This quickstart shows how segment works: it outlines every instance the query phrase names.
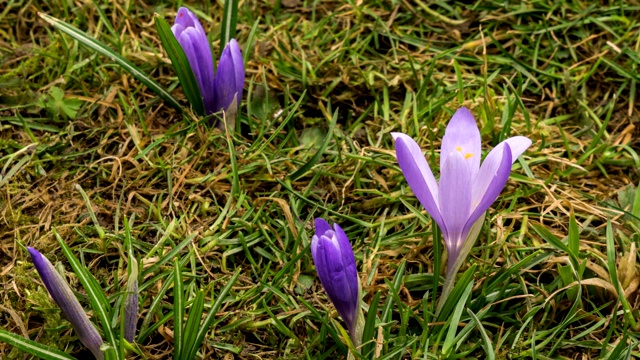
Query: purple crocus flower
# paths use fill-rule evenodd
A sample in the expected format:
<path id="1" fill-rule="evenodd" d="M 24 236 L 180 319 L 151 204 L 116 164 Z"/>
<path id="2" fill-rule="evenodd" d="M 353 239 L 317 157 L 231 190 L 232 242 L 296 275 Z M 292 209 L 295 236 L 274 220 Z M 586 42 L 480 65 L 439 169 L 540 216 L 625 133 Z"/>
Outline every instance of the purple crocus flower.
<path id="1" fill-rule="evenodd" d="M 215 102 L 214 72 L 212 52 L 207 36 L 197 17 L 187 8 L 181 7 L 176 16 L 175 22 L 171 29 L 174 35 L 180 44 L 185 53 L 198 84 L 205 108 L 206 113 L 210 114 L 216 111 L 214 106 Z"/>
<path id="2" fill-rule="evenodd" d="M 137 324 L 139 307 L 138 292 L 138 264 L 134 257 L 130 257 L 131 269 L 127 282 L 125 302 L 124 305 L 125 309 L 124 328 L 124 337 L 130 344 L 134 341 Z"/>
<path id="3" fill-rule="evenodd" d="M 220 59 L 217 70 L 217 75 L 214 82 L 215 86 L 215 102 L 214 111 L 222 110 L 236 113 L 239 103 L 241 99 L 244 85 L 245 75 L 244 63 L 239 45 L 235 39 L 231 39 L 229 43 L 225 46 Z"/>
<path id="4" fill-rule="evenodd" d="M 35 267 L 38 272 L 41 279 L 49 293 L 61 310 L 65 315 L 74 329 L 80 341 L 92 352 L 96 359 L 100 360 L 104 360 L 104 355 L 100 348 L 102 344 L 102 340 L 99 334 L 87 316 L 84 310 L 74 295 L 71 289 L 65 280 L 55 269 L 51 262 L 43 256 L 34 248 L 27 247 Z"/>
<path id="5" fill-rule="evenodd" d="M 315 234 L 312 239 L 311 246 L 311 251 L 319 278 L 329 298 L 346 324 L 354 344 L 359 344 L 361 340 L 358 324 L 360 312 L 360 290 L 358 273 L 356 267 L 355 257 L 349 240 L 347 236 L 338 224 L 334 224 L 333 230 L 324 219 L 318 217 L 315 221 Z"/>
<path id="6" fill-rule="evenodd" d="M 481 218 L 498 196 L 506 184 L 513 163 L 531 144 L 531 140 L 522 136 L 512 137 L 498 144 L 486 157 L 481 166 L 481 137 L 474 118 L 468 109 L 462 107 L 453 116 L 446 129 L 441 148 L 440 159 L 440 180 L 437 182 L 418 144 L 404 133 L 392 133 L 395 141 L 398 162 L 409 185 L 420 202 L 438 225 L 442 232 L 448 252 L 447 278 L 452 278 L 460 267 L 455 265 L 466 242 L 474 242 L 478 231 L 472 231 L 476 222 Z"/>

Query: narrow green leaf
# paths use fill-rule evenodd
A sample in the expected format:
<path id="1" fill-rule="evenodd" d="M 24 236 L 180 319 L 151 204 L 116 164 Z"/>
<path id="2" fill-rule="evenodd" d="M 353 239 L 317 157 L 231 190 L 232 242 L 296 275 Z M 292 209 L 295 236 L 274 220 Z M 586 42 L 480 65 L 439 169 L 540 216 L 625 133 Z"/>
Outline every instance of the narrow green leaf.
<path id="1" fill-rule="evenodd" d="M 141 326 L 136 340 L 140 343 L 144 341 L 151 332 L 149 328 L 149 324 L 156 318 L 155 314 L 160 313 L 161 304 L 164 296 L 173 283 L 173 278 L 172 274 L 168 274 L 165 279 L 165 281 L 160 282 L 164 284 L 160 290 L 153 299 L 151 304 Z M 153 326 L 157 325 L 158 321 L 155 321 L 155 324 Z"/>
<path id="2" fill-rule="evenodd" d="M 617 255 L 614 240 L 612 226 L 609 218 L 607 221 L 606 233 L 607 255 L 607 264 L 611 282 L 615 288 L 619 299 L 621 301 L 623 309 L 625 313 L 625 318 L 633 329 L 636 329 L 636 322 L 630 306 L 626 298 L 623 290 L 618 279 L 616 263 Z"/>
<path id="3" fill-rule="evenodd" d="M 238 7 L 238 0 L 224 0 L 224 8 L 220 38 L 220 48 L 223 49 L 230 40 L 236 36 L 236 30 Z"/>
<path id="4" fill-rule="evenodd" d="M 163 46 L 169 57 L 176 72 L 186 97 L 196 113 L 200 115 L 205 115 L 205 111 L 203 98 L 193 71 L 191 67 L 184 51 L 174 35 L 166 21 L 156 13 L 154 19 L 159 36 Z"/>
<path id="5" fill-rule="evenodd" d="M 183 110 L 178 101 L 163 87 L 133 64 L 98 40 L 90 36 L 76 28 L 52 16 L 42 13 L 38 13 L 39 16 L 58 30 L 70 36 L 85 46 L 116 62 L 122 68 L 153 91 L 171 107 L 181 112 Z"/>
<path id="6" fill-rule="evenodd" d="M 533 224 L 532 227 L 544 240 L 548 242 L 553 246 L 562 251 L 568 254 L 571 261 L 575 269 L 579 268 L 577 254 L 574 253 L 563 241 L 559 239 L 548 230 L 544 227 L 539 225 Z"/>
<path id="7" fill-rule="evenodd" d="M 335 330 L 333 326 L 331 326 L 327 320 L 327 317 L 322 316 L 313 305 L 310 304 L 301 297 L 298 297 L 298 300 L 314 315 L 317 320 L 321 322 L 324 328 L 328 333 L 335 343 L 341 354 L 347 351 L 347 347 L 342 341 L 338 334 Z M 348 334 L 346 338 L 349 338 Z"/>
<path id="8" fill-rule="evenodd" d="M 84 201 L 95 228 L 98 233 L 100 240 L 104 240 L 105 232 L 102 228 L 93 210 L 89 197 L 80 185 L 76 183 L 75 187 L 80 193 Z M 104 241 L 103 243 L 102 242 L 103 248 L 104 251 Z"/>
<path id="9" fill-rule="evenodd" d="M 476 263 L 466 270 L 463 274 L 458 280 L 456 284 L 453 288 L 448 297 L 450 299 L 460 299 L 466 288 L 469 283 L 472 283 L 473 276 L 477 268 Z M 453 301 L 445 301 L 443 306 L 437 316 L 438 322 L 447 321 L 457 302 Z"/>
<path id="10" fill-rule="evenodd" d="M 466 286 L 462 295 L 462 296 L 455 298 L 459 300 L 456 304 L 455 309 L 453 314 L 450 318 L 449 325 L 446 338 L 443 344 L 443 353 L 448 355 L 453 349 L 455 344 L 454 340 L 456 336 L 458 326 L 462 313 L 465 308 L 466 303 L 471 293 L 473 286 L 473 281 L 470 281 Z"/>
<path id="11" fill-rule="evenodd" d="M 382 292 L 378 291 L 370 303 L 369 309 L 368 310 L 362 339 L 363 343 L 362 354 L 366 359 L 374 349 L 375 343 L 374 338 L 375 334 L 377 313 L 381 293 Z"/>
<path id="12" fill-rule="evenodd" d="M 76 358 L 70 355 L 45 345 L 36 342 L 13 333 L 0 329 L 0 341 L 4 342 L 15 348 L 19 349 L 25 352 L 38 357 L 44 360 L 76 360 Z"/>
<path id="13" fill-rule="evenodd" d="M 183 348 L 183 353 L 192 349 L 197 338 L 197 334 L 200 327 L 201 320 L 204 307 L 204 290 L 199 290 L 196 295 L 189 312 L 188 318 L 186 323 L 183 335 L 184 341 L 182 348 Z"/>
<path id="14" fill-rule="evenodd" d="M 568 246 L 572 253 L 577 257 L 579 253 L 579 246 L 580 240 L 579 229 L 575 218 L 575 214 L 571 211 L 569 222 L 568 242 Z"/>
<path id="15" fill-rule="evenodd" d="M 182 352 L 184 342 L 183 333 L 183 328 L 184 308 L 185 306 L 183 298 L 183 292 L 182 271 L 178 259 L 174 259 L 174 283 L 173 294 L 174 316 L 174 359 L 183 359 Z"/>
<path id="16" fill-rule="evenodd" d="M 482 345 L 485 351 L 485 355 L 487 360 L 495 360 L 495 351 L 492 343 L 485 329 L 481 323 L 480 319 L 469 309 L 466 311 L 476 324 L 478 329 L 480 332 L 483 341 Z"/>
<path id="17" fill-rule="evenodd" d="M 146 278 L 148 274 L 150 274 L 154 272 L 160 267 L 173 258 L 196 237 L 197 233 L 193 233 L 176 246 L 168 253 L 158 260 L 154 265 L 143 271 L 141 277 L 142 279 Z M 152 254 L 150 252 L 147 257 Z"/>
<path id="18" fill-rule="evenodd" d="M 223 288 L 208 313 L 204 321 L 197 334 L 196 339 L 193 343 L 193 347 L 188 352 L 188 356 L 183 359 L 193 359 L 201 345 L 210 327 L 214 321 L 216 314 L 221 307 L 227 295 L 235 283 L 240 273 L 241 269 L 238 269 L 232 276 L 227 283 Z"/>
<path id="19" fill-rule="evenodd" d="M 110 325 L 110 315 L 112 310 L 104 292 L 96 280 L 91 274 L 80 262 L 74 255 L 72 251 L 54 228 L 53 231 L 54 234 L 73 270 L 86 291 L 94 313 L 99 319 L 107 341 L 111 345 L 112 349 L 106 351 L 113 353 L 116 360 L 124 360 L 113 350 L 118 348 L 118 341 Z"/>
<path id="20" fill-rule="evenodd" d="M 334 130 L 337 122 L 338 114 L 338 110 L 335 111 L 326 136 L 322 145 L 310 160 L 292 174 L 289 177 L 291 181 L 294 181 L 303 175 L 313 167 L 320 159 L 327 147 L 331 139 L 332 139 Z"/>

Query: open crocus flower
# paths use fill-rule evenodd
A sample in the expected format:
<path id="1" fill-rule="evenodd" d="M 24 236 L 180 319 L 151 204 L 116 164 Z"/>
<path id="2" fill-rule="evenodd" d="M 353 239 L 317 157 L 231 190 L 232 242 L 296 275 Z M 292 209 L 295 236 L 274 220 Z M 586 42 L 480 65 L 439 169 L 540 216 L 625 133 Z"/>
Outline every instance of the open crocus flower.
<path id="1" fill-rule="evenodd" d="M 44 257 L 35 248 L 27 247 L 35 267 L 42 281 L 49 293 L 61 310 L 65 315 L 74 329 L 79 339 L 93 354 L 97 360 L 104 360 L 104 354 L 100 348 L 102 344 L 102 340 L 99 334 L 87 316 L 84 310 L 74 295 L 70 287 L 60 274 L 56 270 L 49 260 Z"/>
<path id="2" fill-rule="evenodd" d="M 338 224 L 334 224 L 333 230 L 324 219 L 318 217 L 315 221 L 315 234 L 312 239 L 311 246 L 311 251 L 319 278 L 328 296 L 347 325 L 353 343 L 357 346 L 361 343 L 362 335 L 362 327 L 359 323 L 362 316 L 360 309 L 360 292 L 359 279 L 354 255 L 351 245 L 347 236 Z"/>
<path id="3" fill-rule="evenodd" d="M 420 202 L 438 225 L 442 232 L 448 252 L 447 280 L 451 281 L 466 256 L 466 245 L 475 241 L 485 213 L 496 199 L 506 184 L 513 163 L 531 144 L 531 140 L 522 136 L 512 137 L 498 144 L 486 157 L 481 166 L 481 139 L 479 130 L 473 117 L 469 110 L 463 107 L 454 114 L 446 129 L 441 148 L 440 161 L 440 178 L 437 182 L 418 144 L 406 134 L 393 133 L 399 165 L 409 185 Z"/>

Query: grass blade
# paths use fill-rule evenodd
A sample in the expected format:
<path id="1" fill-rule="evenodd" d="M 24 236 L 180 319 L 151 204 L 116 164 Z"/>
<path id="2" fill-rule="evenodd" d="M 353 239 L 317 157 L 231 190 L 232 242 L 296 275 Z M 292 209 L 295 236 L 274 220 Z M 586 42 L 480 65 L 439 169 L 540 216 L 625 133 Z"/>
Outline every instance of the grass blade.
<path id="1" fill-rule="evenodd" d="M 327 147 L 329 143 L 333 136 L 333 134 L 337 121 L 338 114 L 338 110 L 336 109 L 331 122 L 325 138 L 322 145 L 310 160 L 292 174 L 289 177 L 291 181 L 294 181 L 303 175 L 313 167 L 320 159 Z"/>
<path id="2" fill-rule="evenodd" d="M 233 38 L 235 38 L 236 34 L 236 28 L 238 8 L 238 0 L 224 0 L 224 8 L 220 38 L 220 49 L 224 49 L 225 45 Z"/>
<path id="3" fill-rule="evenodd" d="M 453 314 L 450 319 L 447 334 L 445 340 L 443 344 L 443 353 L 447 355 L 451 352 L 456 344 L 454 340 L 456 336 L 458 326 L 462 313 L 465 308 L 466 303 L 471 293 L 473 286 L 473 281 L 470 281 L 467 285 L 461 297 L 459 297 Z"/>
<path id="4" fill-rule="evenodd" d="M 181 267 L 179 262 L 176 258 L 174 261 L 174 283 L 173 294 L 174 316 L 174 359 L 182 359 L 182 348 L 184 343 L 183 330 L 184 307 L 182 275 Z"/>
<path id="5" fill-rule="evenodd" d="M 636 329 L 636 322 L 630 306 L 625 296 L 624 292 L 618 279 L 616 263 L 617 255 L 616 253 L 614 239 L 611 222 L 608 218 L 607 222 L 606 233 L 607 255 L 607 263 L 609 272 L 610 280 L 614 287 L 618 295 L 619 300 L 621 301 L 625 316 L 632 328 Z"/>
<path id="6" fill-rule="evenodd" d="M 193 359 L 201 345 L 211 325 L 215 319 L 215 315 L 221 307 L 224 300 L 231 289 L 235 283 L 237 279 L 240 274 L 241 269 L 238 269 L 232 276 L 227 283 L 223 288 L 208 313 L 202 325 L 199 329 L 197 333 L 195 341 L 193 343 L 192 347 L 184 359 Z"/>
<path id="7" fill-rule="evenodd" d="M 116 62 L 122 68 L 154 92 L 170 106 L 178 111 L 182 112 L 182 108 L 178 101 L 163 87 L 133 64 L 107 46 L 103 43 L 67 23 L 49 15 L 42 13 L 38 13 L 39 16 L 58 30 L 70 36 L 85 46 Z"/>
<path id="8" fill-rule="evenodd" d="M 184 342 L 182 347 L 184 354 L 184 349 L 188 349 L 189 353 L 194 347 L 195 343 L 202 318 L 202 314 L 204 309 L 204 291 L 199 290 L 196 295 L 189 312 L 188 318 L 184 328 L 183 335 Z"/>
<path id="9" fill-rule="evenodd" d="M 31 340 L 10 332 L 0 329 L 0 341 L 7 343 L 12 347 L 16 348 L 45 360 L 75 360 L 76 358 L 58 350 Z"/>
<path id="10" fill-rule="evenodd" d="M 483 341 L 482 345 L 485 351 L 486 359 L 489 360 L 495 360 L 495 352 L 491 340 L 488 335 L 485 329 L 478 318 L 476 314 L 469 309 L 466 310 L 469 315 L 477 325 L 477 327 L 481 335 Z"/>

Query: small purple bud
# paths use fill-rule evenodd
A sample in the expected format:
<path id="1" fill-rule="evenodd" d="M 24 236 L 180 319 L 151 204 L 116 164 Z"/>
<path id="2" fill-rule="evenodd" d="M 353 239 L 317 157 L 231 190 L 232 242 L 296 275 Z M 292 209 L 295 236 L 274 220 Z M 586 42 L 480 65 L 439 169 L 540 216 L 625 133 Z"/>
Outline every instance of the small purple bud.
<path id="1" fill-rule="evenodd" d="M 134 257 L 130 257 L 130 262 L 131 270 L 127 282 L 125 303 L 124 336 L 129 343 L 133 343 L 137 326 L 138 312 L 138 264 Z"/>
<path id="2" fill-rule="evenodd" d="M 87 316 L 84 310 L 74 295 L 68 284 L 60 274 L 55 269 L 51 262 L 43 256 L 34 248 L 27 247 L 35 267 L 44 285 L 53 299 L 67 318 L 74 329 L 80 341 L 92 352 L 96 359 L 100 360 L 104 360 L 104 355 L 100 348 L 103 342 L 99 334 Z"/>
<path id="3" fill-rule="evenodd" d="M 181 7 L 176 16 L 175 22 L 171 29 L 174 35 L 183 49 L 188 60 L 191 68 L 197 81 L 207 114 L 210 114 L 216 111 L 214 107 L 215 100 L 214 89 L 214 79 L 213 58 L 209 41 L 204 30 L 196 16 L 188 8 Z"/>
<path id="4" fill-rule="evenodd" d="M 311 251 L 319 278 L 329 298 L 332 302 L 340 315 L 345 321 L 352 338 L 355 338 L 357 323 L 360 310 L 360 292 L 359 279 L 354 255 L 351 245 L 347 236 L 338 224 L 334 224 L 333 230 L 324 219 L 318 217 L 315 221 L 316 234 L 312 237 Z"/>
<path id="5" fill-rule="evenodd" d="M 215 111 L 223 110 L 227 112 L 236 113 L 242 98 L 245 76 L 244 64 L 240 47 L 235 39 L 231 39 L 229 43 L 225 46 L 220 59 L 217 70 L 217 75 L 215 79 Z M 236 108 L 231 108 L 233 106 Z"/>

